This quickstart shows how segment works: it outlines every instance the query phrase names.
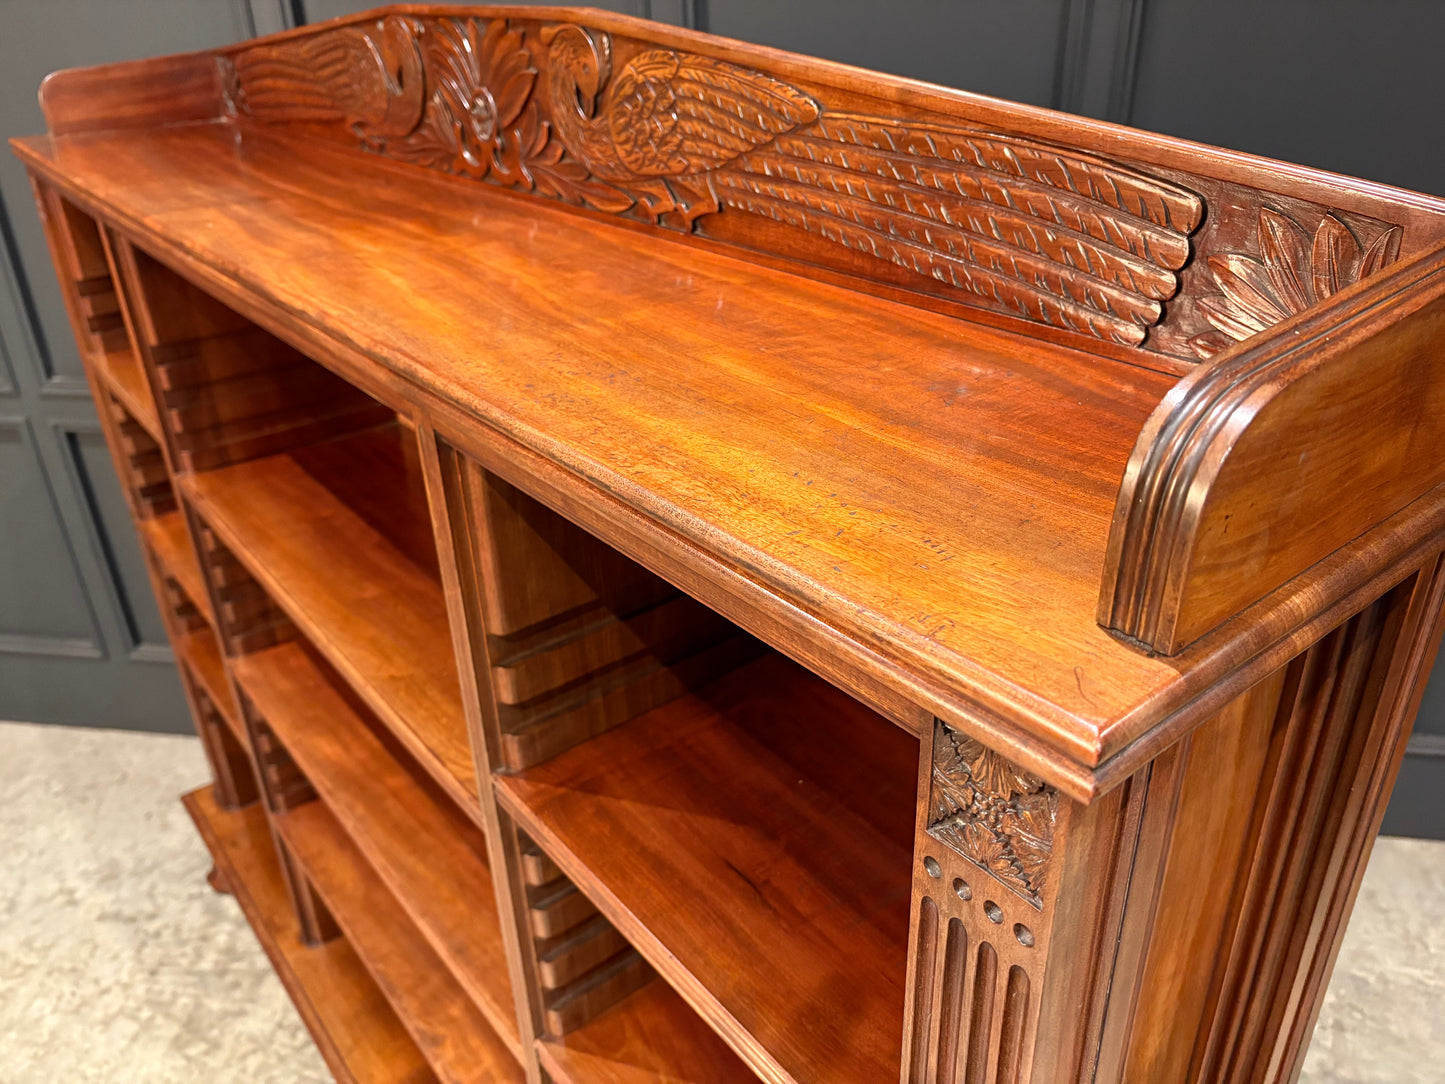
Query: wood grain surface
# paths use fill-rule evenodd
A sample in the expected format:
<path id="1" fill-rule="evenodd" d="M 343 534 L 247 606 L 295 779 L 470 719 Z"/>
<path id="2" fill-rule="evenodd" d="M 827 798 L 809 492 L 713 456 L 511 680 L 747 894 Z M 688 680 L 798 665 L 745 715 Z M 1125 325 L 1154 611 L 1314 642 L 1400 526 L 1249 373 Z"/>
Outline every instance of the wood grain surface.
<path id="1" fill-rule="evenodd" d="M 287 644 L 237 660 L 233 665 L 239 684 L 300 768 L 461 986 L 505 1042 L 516 1049 L 518 1042 L 509 980 L 485 856 L 478 853 L 479 833 L 467 831 L 458 814 L 439 804 L 388 752 L 299 646 Z"/>
<path id="2" fill-rule="evenodd" d="M 440 1081 L 459 1084 L 475 1081 L 520 1082 L 524 1076 L 514 1054 L 495 1032 L 446 969 L 336 819 L 321 802 L 309 802 L 277 818 L 276 826 L 359 956 Z"/>
<path id="3" fill-rule="evenodd" d="M 1297 1069 L 1445 621 L 1445 476 L 1436 453 L 1445 409 L 1445 201 L 586 9 L 406 6 L 359 15 L 210 52 L 55 74 L 41 90 L 50 135 L 11 142 L 30 173 L 58 280 L 215 783 L 185 802 L 339 1080 L 711 1081 L 1069 1084 L 1085 1079 L 1277 1084 Z"/>
<path id="4" fill-rule="evenodd" d="M 306 947 L 300 941 L 264 813 L 256 806 L 230 813 L 216 807 L 208 787 L 186 794 L 185 805 L 215 861 L 219 882 L 236 898 L 337 1080 L 359 1084 L 383 1079 L 401 1084 L 426 1084 L 437 1080 L 349 944 L 338 940 L 319 947 Z"/>
<path id="5" fill-rule="evenodd" d="M 808 767 L 794 764 L 767 747 L 771 718 L 825 709 L 836 729 L 890 732 L 891 726 L 792 664 L 772 655 L 723 678 L 699 695 L 683 697 L 525 773 L 497 778 L 499 798 L 506 809 L 760 1075 L 769 1080 L 876 1080 L 896 1073 L 902 1027 L 910 831 L 894 817 L 874 826 L 846 801 L 845 772 L 829 777 L 827 743 L 815 745 Z M 832 1006 L 826 1014 L 806 1009 L 825 995 Z M 904 766 L 904 785 L 913 777 L 911 762 Z"/>

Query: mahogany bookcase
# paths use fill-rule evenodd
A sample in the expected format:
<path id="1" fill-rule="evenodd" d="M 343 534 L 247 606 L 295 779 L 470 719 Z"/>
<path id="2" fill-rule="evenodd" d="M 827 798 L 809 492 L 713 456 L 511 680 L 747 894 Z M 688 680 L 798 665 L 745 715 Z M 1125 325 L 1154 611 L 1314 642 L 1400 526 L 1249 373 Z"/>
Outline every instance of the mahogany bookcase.
<path id="1" fill-rule="evenodd" d="M 214 782 L 184 798 L 215 860 L 214 885 L 236 896 L 339 1079 L 362 1081 L 1013 1083 L 1290 1081 L 1299 1065 L 1441 632 L 1445 519 L 1445 203 L 1421 195 L 594 11 L 401 6 L 199 54 L 57 73 L 40 90 L 50 133 L 20 141 L 107 438 L 144 544 Z"/>

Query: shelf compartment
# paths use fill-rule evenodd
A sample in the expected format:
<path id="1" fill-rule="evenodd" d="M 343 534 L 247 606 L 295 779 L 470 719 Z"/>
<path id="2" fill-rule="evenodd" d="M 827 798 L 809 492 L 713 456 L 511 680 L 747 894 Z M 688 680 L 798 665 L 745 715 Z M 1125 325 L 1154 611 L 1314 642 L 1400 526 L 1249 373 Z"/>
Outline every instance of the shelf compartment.
<path id="1" fill-rule="evenodd" d="M 758 1078 L 667 983 L 655 979 L 565 1037 L 540 1039 L 537 1050 L 541 1063 L 557 1084 L 756 1084 Z"/>
<path id="2" fill-rule="evenodd" d="M 232 659 L 232 670 L 248 702 L 288 754 L 455 979 L 510 1048 L 520 1052 L 520 1040 L 495 899 L 480 832 L 419 782 L 376 733 L 324 669 L 299 643 L 289 643 Z"/>
<path id="3" fill-rule="evenodd" d="M 181 479 L 203 520 L 437 782 L 474 820 L 481 821 L 475 775 L 428 516 L 407 432 L 394 424 Z"/>
<path id="4" fill-rule="evenodd" d="M 210 852 L 224 887 L 235 897 L 331 1069 L 340 1081 L 362 1084 L 423 1084 L 436 1078 L 351 947 L 341 938 L 313 948 L 302 943 L 264 813 L 258 805 L 231 812 L 220 810 L 208 785 L 184 796 L 183 802 Z"/>
<path id="5" fill-rule="evenodd" d="M 117 451 L 115 463 L 118 475 L 128 491 L 137 518 L 142 521 L 175 513 L 177 506 L 174 489 L 161 447 L 156 437 L 137 421 L 125 404 L 101 387 L 97 409 L 108 410 L 113 420 Z"/>
<path id="6" fill-rule="evenodd" d="M 259 327 L 132 244 L 113 237 L 112 255 L 125 289 L 137 345 L 152 372 L 159 413 L 178 472 L 202 471 L 274 453 L 381 422 L 395 414 L 355 387 Z"/>
<path id="7" fill-rule="evenodd" d="M 97 354 L 98 367 L 105 382 L 114 396 L 157 444 L 163 440 L 160 418 L 141 362 L 130 345 L 126 344 Z"/>
<path id="8" fill-rule="evenodd" d="M 183 513 L 178 510 L 139 521 L 141 535 L 159 561 L 166 574 L 175 579 L 191 603 L 200 610 L 214 628 L 214 618 L 208 593 L 185 522 Z"/>
<path id="9" fill-rule="evenodd" d="M 441 1081 L 458 1084 L 480 1080 L 519 1083 L 525 1078 L 517 1059 L 454 980 L 393 895 L 368 864 L 324 802 L 312 800 L 276 817 L 275 825 L 309 881 Z"/>
<path id="10" fill-rule="evenodd" d="M 74 309 L 78 325 L 78 342 L 109 391 L 158 444 L 163 439 L 159 415 L 142 363 L 133 348 L 125 323 L 120 293 L 107 254 L 107 247 L 97 220 L 51 190 L 42 197 L 53 211 L 57 245 L 57 268 Z"/>
<path id="11" fill-rule="evenodd" d="M 895 1076 L 901 1056 L 917 740 L 829 684 L 773 653 L 519 775 L 496 777 L 499 800 L 526 833 L 759 1074 L 778 1081 L 823 1080 L 869 1084 Z M 827 1013 L 806 1012 L 826 990 L 836 1007 Z"/>
<path id="12" fill-rule="evenodd" d="M 53 190 L 45 190 L 41 198 L 51 211 L 57 245 L 57 270 L 75 308 L 80 346 L 93 356 L 123 349 L 128 340 L 118 295 L 98 221 Z"/>
<path id="13" fill-rule="evenodd" d="M 506 644 L 499 636 L 493 649 L 493 693 L 504 705 L 523 705 L 563 692 L 582 679 L 595 679 L 604 672 L 645 656 L 665 665 L 675 663 L 721 640 L 732 627 L 725 620 L 686 595 L 676 595 L 660 603 L 620 619 L 605 608 L 590 610 L 582 618 L 563 625 L 548 638 L 536 635 L 518 644 Z"/>
<path id="14" fill-rule="evenodd" d="M 480 465 L 448 448 L 445 461 L 461 466 L 450 500 L 466 540 L 468 575 L 479 600 L 477 636 L 485 638 L 490 672 L 482 681 L 496 703 L 500 759 L 506 770 L 522 771 L 670 699 L 757 654 L 757 645 L 727 620 Z"/>
<path id="15" fill-rule="evenodd" d="M 498 719 L 502 728 L 501 751 L 508 767 L 516 771 L 540 763 L 577 744 L 708 681 L 717 674 L 746 663 L 764 650 L 757 640 L 739 632 L 722 618 L 716 628 L 729 630 L 733 633 L 689 656 L 673 660 L 643 651 L 629 663 L 609 668 L 522 711 L 505 704 L 498 704 Z"/>
<path id="16" fill-rule="evenodd" d="M 249 741 L 246 736 L 243 722 L 221 659 L 213 630 L 204 625 L 180 634 L 175 641 L 175 648 L 179 657 L 217 710 L 228 729 L 244 749 L 249 749 Z"/>

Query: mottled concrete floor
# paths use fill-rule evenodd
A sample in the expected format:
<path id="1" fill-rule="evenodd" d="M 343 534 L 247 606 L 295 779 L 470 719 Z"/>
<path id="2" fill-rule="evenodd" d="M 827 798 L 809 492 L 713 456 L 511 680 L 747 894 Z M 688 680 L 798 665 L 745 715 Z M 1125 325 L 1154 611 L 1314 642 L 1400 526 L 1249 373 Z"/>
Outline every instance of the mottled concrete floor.
<path id="1" fill-rule="evenodd" d="M 213 893 L 204 882 L 210 859 L 176 797 L 207 779 L 206 765 L 194 738 L 0 723 L 0 1084 L 48 1084 L 53 1081 L 295 1084 L 330 1078 L 233 899 Z M 1445 1079 L 1445 844 L 1384 838 L 1375 849 L 1301 1079 L 1304 1084 L 1436 1084 Z"/>

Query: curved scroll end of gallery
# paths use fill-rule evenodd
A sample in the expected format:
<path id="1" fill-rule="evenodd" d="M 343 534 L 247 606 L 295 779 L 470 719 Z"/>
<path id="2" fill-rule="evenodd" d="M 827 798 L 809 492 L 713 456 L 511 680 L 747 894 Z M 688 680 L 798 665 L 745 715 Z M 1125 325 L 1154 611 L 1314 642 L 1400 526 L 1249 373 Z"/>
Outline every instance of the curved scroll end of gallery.
<path id="1" fill-rule="evenodd" d="M 1349 594 L 1388 566 L 1420 532 L 1394 529 L 1384 523 L 1445 482 L 1445 250 L 1444 245 L 1386 270 L 1214 357 L 1172 389 L 1147 420 L 1127 465 L 1111 527 L 1097 619 L 1117 638 L 1153 655 L 1173 656 L 1237 616 L 1250 623 L 1280 624 L 1279 635 Z"/>

